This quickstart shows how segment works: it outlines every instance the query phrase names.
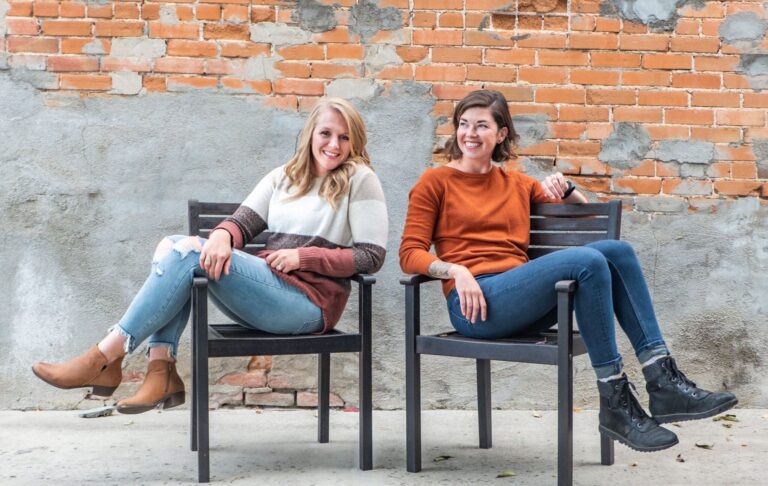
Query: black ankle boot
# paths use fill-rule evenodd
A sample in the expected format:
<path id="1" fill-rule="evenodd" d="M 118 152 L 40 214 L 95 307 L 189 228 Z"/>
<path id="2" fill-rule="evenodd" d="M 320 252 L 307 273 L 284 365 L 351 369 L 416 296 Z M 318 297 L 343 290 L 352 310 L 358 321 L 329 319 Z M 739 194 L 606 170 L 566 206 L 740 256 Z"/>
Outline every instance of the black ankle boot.
<path id="1" fill-rule="evenodd" d="M 628 380 L 624 373 L 620 378 L 606 382 L 598 381 L 598 388 L 600 396 L 599 429 L 601 433 L 624 444 L 633 449 L 643 452 L 659 451 L 673 446 L 678 443 L 678 438 L 674 433 L 659 426 L 657 422 L 646 414 L 633 392 L 634 386 Z"/>
<path id="2" fill-rule="evenodd" d="M 646 386 L 649 396 L 649 408 L 654 418 L 660 423 L 692 420 L 710 417 L 721 413 L 735 406 L 738 402 L 737 398 L 730 392 L 710 392 L 696 387 L 695 383 L 689 380 L 677 367 L 674 359 L 668 356 L 643 368 L 643 372 L 647 382 Z"/>

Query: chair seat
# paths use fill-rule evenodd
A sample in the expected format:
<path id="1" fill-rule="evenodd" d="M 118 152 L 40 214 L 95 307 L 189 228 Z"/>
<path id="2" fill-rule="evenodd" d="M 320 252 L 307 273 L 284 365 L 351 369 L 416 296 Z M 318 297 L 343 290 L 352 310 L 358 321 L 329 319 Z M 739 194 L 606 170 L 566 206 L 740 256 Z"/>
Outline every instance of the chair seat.
<path id="1" fill-rule="evenodd" d="M 434 355 L 521 362 L 557 365 L 557 332 L 547 332 L 530 336 L 491 340 L 466 337 L 456 332 L 450 332 L 437 335 L 426 336 L 424 335 L 416 336 L 416 353 Z M 575 330 L 573 334 L 573 356 L 586 353 L 586 348 L 579 333 Z"/>
<path id="2" fill-rule="evenodd" d="M 208 330 L 209 357 L 228 357 L 248 355 L 262 355 L 309 354 L 347 352 L 359 352 L 361 348 L 361 334 L 348 334 L 334 329 L 322 335 L 315 334 L 297 335 L 279 335 L 251 329 L 235 324 L 210 324 Z"/>

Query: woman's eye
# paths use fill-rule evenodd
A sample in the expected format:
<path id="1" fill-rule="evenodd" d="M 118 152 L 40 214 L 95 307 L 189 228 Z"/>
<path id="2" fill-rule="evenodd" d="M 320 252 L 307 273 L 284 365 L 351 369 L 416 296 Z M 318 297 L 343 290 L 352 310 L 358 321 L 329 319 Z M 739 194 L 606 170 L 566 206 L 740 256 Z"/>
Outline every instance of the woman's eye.
<path id="1" fill-rule="evenodd" d="M 330 136 L 330 132 L 328 131 L 321 131 L 320 133 L 321 135 L 326 137 Z"/>
<path id="2" fill-rule="evenodd" d="M 349 141 L 349 136 L 344 135 L 340 137 L 342 139 L 340 140 Z"/>

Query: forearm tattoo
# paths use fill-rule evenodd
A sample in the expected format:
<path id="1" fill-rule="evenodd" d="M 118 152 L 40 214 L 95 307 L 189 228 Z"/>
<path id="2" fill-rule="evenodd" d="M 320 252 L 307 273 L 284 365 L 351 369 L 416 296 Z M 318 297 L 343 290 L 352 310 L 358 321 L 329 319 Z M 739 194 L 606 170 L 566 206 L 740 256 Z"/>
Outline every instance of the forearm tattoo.
<path id="1" fill-rule="evenodd" d="M 449 274 L 449 270 L 453 264 L 439 260 L 436 260 L 430 264 L 427 270 L 429 276 L 440 279 L 446 279 L 450 278 Z"/>

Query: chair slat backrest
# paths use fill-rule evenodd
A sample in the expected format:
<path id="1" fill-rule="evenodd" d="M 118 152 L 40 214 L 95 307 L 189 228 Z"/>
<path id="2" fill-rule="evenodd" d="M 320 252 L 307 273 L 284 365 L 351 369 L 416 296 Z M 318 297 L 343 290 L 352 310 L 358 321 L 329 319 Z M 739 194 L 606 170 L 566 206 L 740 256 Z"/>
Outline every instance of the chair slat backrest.
<path id="1" fill-rule="evenodd" d="M 188 200 L 189 235 L 194 236 L 199 236 L 207 239 L 212 230 L 227 217 L 233 214 L 240 204 L 235 203 L 214 203 L 202 202 L 195 200 Z M 246 245 L 243 251 L 254 254 L 263 249 L 270 233 L 263 232 Z"/>
<path id="2" fill-rule="evenodd" d="M 531 224 L 530 243 L 528 251 L 529 258 L 533 259 L 555 251 L 574 246 L 579 246 L 595 241 L 607 239 L 620 239 L 621 201 L 611 201 L 607 203 L 569 204 L 542 204 L 534 205 L 531 210 Z"/>

